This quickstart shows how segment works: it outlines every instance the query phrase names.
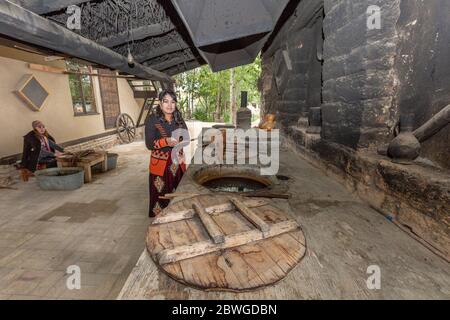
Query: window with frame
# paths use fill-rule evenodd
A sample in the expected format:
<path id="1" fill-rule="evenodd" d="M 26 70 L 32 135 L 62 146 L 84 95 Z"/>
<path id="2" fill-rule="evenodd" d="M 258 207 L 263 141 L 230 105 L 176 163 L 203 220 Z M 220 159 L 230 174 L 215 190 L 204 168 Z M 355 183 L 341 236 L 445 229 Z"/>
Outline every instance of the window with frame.
<path id="1" fill-rule="evenodd" d="M 74 73 L 69 73 L 69 83 L 72 100 L 74 115 L 81 115 L 98 114 L 97 112 L 94 93 L 92 77 L 85 73 L 92 73 L 92 68 L 87 66 L 82 65 L 71 61 L 66 61 L 67 70 Z"/>

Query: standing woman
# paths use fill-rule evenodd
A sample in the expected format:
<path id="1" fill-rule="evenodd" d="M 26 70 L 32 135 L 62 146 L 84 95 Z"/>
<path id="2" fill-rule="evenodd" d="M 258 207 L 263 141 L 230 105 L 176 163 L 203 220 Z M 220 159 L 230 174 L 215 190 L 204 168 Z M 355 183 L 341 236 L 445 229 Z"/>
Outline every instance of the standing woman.
<path id="1" fill-rule="evenodd" d="M 63 148 L 56 144 L 55 139 L 50 135 L 41 121 L 36 120 L 32 122 L 32 126 L 33 130 L 27 133 L 24 137 L 24 141 L 21 165 L 22 169 L 22 178 L 26 181 L 28 176 L 32 175 L 33 171 L 57 166 L 56 159 L 57 152 L 64 152 Z"/>
<path id="2" fill-rule="evenodd" d="M 169 200 L 160 199 L 159 197 L 175 191 L 186 169 L 182 147 L 176 155 L 176 159 L 172 159 L 172 149 L 184 140 L 172 138 L 172 133 L 178 129 L 185 129 L 187 134 L 187 127 L 177 107 L 177 98 L 174 92 L 170 90 L 163 90 L 159 95 L 159 99 L 160 103 L 153 114 L 149 117 L 145 125 L 145 139 L 147 148 L 151 151 L 149 182 L 150 201 L 149 208 L 149 217 L 155 217 L 169 204 Z M 189 144 L 189 138 L 181 144 L 184 145 Z"/>

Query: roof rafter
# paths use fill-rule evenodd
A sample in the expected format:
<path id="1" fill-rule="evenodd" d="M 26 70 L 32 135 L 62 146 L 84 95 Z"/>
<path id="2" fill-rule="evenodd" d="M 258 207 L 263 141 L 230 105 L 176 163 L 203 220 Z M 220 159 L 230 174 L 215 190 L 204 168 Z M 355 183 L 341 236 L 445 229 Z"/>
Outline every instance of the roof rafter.
<path id="1" fill-rule="evenodd" d="M 144 64 L 149 66 L 154 69 L 159 70 L 167 69 L 182 63 L 190 61 L 196 60 L 194 56 L 190 55 L 183 55 L 175 57 L 174 57 L 162 62 L 155 64 Z"/>
<path id="2" fill-rule="evenodd" d="M 171 76 L 184 72 L 194 69 L 203 65 L 196 60 L 192 60 L 184 63 L 180 64 L 177 65 L 164 70 L 164 72 Z"/>
<path id="3" fill-rule="evenodd" d="M 156 58 L 165 54 L 167 54 L 178 51 L 183 50 L 190 48 L 187 44 L 183 43 L 171 43 L 171 44 L 161 47 L 157 48 L 157 49 L 144 54 L 141 54 L 135 57 L 137 61 L 141 63 Z"/>
<path id="4" fill-rule="evenodd" d="M 79 35 L 34 13 L 8 1 L 0 1 L 0 32 L 5 35 L 25 42 L 47 48 L 72 56 L 133 75 L 143 79 L 149 79 L 170 82 L 174 81 L 168 75 L 137 63 L 133 68 L 129 66 L 125 57 L 109 49 Z"/>
<path id="5" fill-rule="evenodd" d="M 147 37 L 158 36 L 174 29 L 166 30 L 160 24 L 152 24 L 150 25 L 142 26 L 137 28 L 131 29 L 133 30 L 123 32 L 109 37 L 105 37 L 97 40 L 98 43 L 107 47 L 112 47 L 120 45 L 128 42 L 132 40 L 141 40 L 147 38 Z"/>

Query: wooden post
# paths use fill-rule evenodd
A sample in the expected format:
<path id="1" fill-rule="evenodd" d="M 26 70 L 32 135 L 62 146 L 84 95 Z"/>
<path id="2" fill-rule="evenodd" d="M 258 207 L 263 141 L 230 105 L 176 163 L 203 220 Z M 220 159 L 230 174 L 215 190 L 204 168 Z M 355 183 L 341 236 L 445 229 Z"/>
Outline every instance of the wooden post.
<path id="1" fill-rule="evenodd" d="M 133 75 L 139 78 L 158 80 L 169 83 L 173 82 L 172 78 L 166 74 L 137 63 L 133 67 L 129 66 L 126 57 L 76 33 L 35 13 L 25 9 L 14 3 L 7 1 L 0 1 L 0 29 L 2 34 L 15 39 L 19 39 L 23 42 L 43 47 L 65 54 L 85 60 Z"/>

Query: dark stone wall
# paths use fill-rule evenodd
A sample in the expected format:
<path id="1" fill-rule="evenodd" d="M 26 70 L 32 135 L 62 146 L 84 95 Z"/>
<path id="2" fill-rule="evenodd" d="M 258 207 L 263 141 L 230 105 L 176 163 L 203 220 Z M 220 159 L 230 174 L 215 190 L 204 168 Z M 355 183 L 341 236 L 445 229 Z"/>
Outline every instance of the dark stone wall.
<path id="1" fill-rule="evenodd" d="M 393 69 L 396 50 L 396 26 L 399 15 L 399 0 L 343 0 L 339 1 L 331 0 L 325 0 L 324 36 L 325 34 L 323 78 L 323 97 L 322 114 L 323 120 L 322 137 L 328 140 L 342 144 L 356 149 L 374 147 L 391 139 L 395 122 L 396 108 L 394 99 L 396 84 L 396 77 Z M 369 30 L 367 26 L 367 10 L 370 5 L 378 5 L 381 9 L 381 29 Z"/>
<path id="2" fill-rule="evenodd" d="M 321 1 L 311 0 L 303 0 L 299 4 L 295 12 L 287 21 L 272 44 L 263 55 L 262 89 L 263 103 L 263 113 L 276 113 L 278 122 L 284 127 L 297 124 L 299 119 L 307 119 L 309 107 L 317 107 L 321 106 L 322 63 L 318 56 L 323 43 L 322 31 L 323 5 Z"/>
<path id="3" fill-rule="evenodd" d="M 446 0 L 301 0 L 296 9 L 262 54 L 263 62 L 262 88 L 263 96 L 263 112 L 276 113 L 282 129 L 294 125 L 307 125 L 308 110 L 312 107 L 322 107 L 322 138 L 357 150 L 364 149 L 373 150 L 390 142 L 398 130 L 400 114 L 415 113 L 415 128 L 419 127 L 450 102 L 450 1 Z M 450 169 L 450 126 L 448 126 L 422 144 L 421 156 L 445 168 Z M 381 8 L 381 28 L 372 30 L 367 27 L 368 7 L 375 4 Z M 283 51 L 287 52 L 292 64 L 292 71 L 288 68 Z M 323 44 L 323 63 L 319 60 Z"/>
<path id="4" fill-rule="evenodd" d="M 450 0 L 436 0 L 420 1 L 402 0 L 400 8 L 401 12 L 398 24 L 399 39 L 396 66 L 399 80 L 398 101 L 400 113 L 414 113 L 415 128 L 419 127 L 444 107 L 450 103 Z M 446 168 L 450 168 L 450 126 L 448 125 L 429 140 L 422 143 L 421 156 L 429 159 Z"/>

